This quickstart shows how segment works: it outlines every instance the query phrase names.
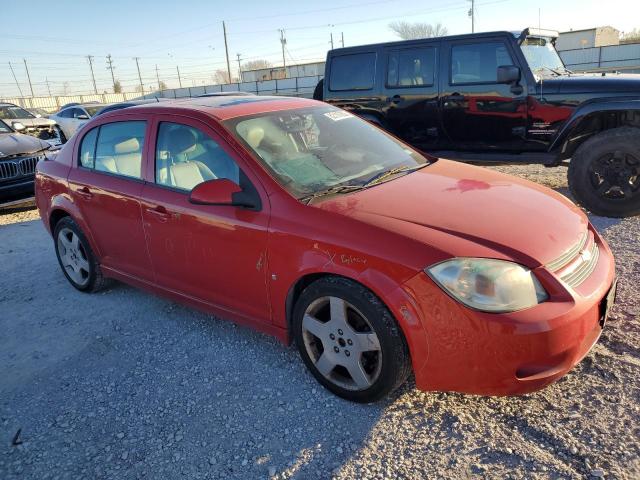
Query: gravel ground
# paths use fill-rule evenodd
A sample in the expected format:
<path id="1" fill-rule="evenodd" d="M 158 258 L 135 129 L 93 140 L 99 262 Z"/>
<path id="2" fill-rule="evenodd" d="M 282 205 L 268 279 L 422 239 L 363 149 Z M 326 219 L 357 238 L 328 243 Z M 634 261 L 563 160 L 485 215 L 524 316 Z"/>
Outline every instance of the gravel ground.
<path id="1" fill-rule="evenodd" d="M 99 295 L 84 295 L 69 286 L 59 271 L 51 242 L 32 208 L 0 212 L 0 362 L 0 479 L 85 478 L 89 479 L 254 478 L 346 479 L 361 478 L 640 478 L 640 334 L 638 291 L 640 280 L 640 218 L 621 220 L 590 218 L 614 249 L 619 276 L 619 297 L 610 322 L 590 355 L 564 379 L 540 392 L 517 398 L 487 398 L 448 393 L 421 393 L 409 384 L 392 398 L 373 405 L 354 405 L 328 394 L 308 374 L 293 347 L 284 347 L 273 339 L 120 284 Z M 567 194 L 564 169 L 547 169 L 537 166 L 493 167 L 532 179 Z"/>

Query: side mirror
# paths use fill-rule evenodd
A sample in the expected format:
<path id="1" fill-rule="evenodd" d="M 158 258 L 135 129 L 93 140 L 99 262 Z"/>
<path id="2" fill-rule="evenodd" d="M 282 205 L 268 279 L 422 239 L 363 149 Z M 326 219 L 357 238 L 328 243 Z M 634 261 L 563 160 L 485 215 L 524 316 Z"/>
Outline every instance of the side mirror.
<path id="1" fill-rule="evenodd" d="M 238 206 L 250 208 L 256 208 L 255 204 L 248 195 L 245 195 L 241 187 L 234 182 L 228 179 L 215 179 L 200 183 L 192 189 L 189 198 L 190 203 L 204 205 L 217 205 Z"/>
<path id="2" fill-rule="evenodd" d="M 26 128 L 25 125 L 20 122 L 12 122 L 12 126 L 14 129 L 14 130 L 18 131 L 18 132 L 23 130 Z"/>
<path id="3" fill-rule="evenodd" d="M 88 120 L 89 118 L 89 116 L 85 114 L 80 114 L 82 115 L 78 115 L 76 118 L 80 120 Z"/>
<path id="4" fill-rule="evenodd" d="M 41 114 L 37 113 L 35 114 L 35 118 L 41 118 L 42 116 Z"/>
<path id="5" fill-rule="evenodd" d="M 497 67 L 497 83 L 504 84 L 515 84 L 519 82 L 521 78 L 521 72 L 519 67 L 512 65 L 505 65 Z"/>

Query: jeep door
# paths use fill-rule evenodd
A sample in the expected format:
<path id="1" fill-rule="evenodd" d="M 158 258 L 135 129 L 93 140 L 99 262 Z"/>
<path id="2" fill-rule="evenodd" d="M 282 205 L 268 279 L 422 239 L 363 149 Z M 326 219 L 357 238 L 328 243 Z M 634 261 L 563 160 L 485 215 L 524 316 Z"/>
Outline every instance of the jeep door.
<path id="1" fill-rule="evenodd" d="M 497 151 L 517 151 L 524 146 L 527 123 L 527 98 L 524 74 L 517 83 L 507 84 L 498 83 L 498 66 L 518 65 L 518 56 L 511 44 L 502 36 L 473 39 L 452 40 L 443 42 L 440 57 L 440 68 L 441 112 L 443 126 L 453 148 L 457 150 Z"/>
<path id="2" fill-rule="evenodd" d="M 438 50 L 439 42 L 413 44 L 409 46 L 397 46 L 385 48 L 384 81 L 384 86 L 386 97 L 386 103 L 384 110 L 387 128 L 409 143 L 423 149 L 427 149 L 437 146 L 441 132 L 439 125 L 437 68 Z"/>

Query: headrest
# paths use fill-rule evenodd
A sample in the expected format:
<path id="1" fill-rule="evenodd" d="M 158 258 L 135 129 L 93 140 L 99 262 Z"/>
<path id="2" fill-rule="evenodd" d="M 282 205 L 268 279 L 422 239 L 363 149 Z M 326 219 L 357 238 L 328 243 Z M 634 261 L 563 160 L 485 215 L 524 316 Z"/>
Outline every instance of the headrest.
<path id="1" fill-rule="evenodd" d="M 264 137 L 264 129 L 260 127 L 251 127 L 247 133 L 246 138 L 247 143 L 254 149 L 258 148 Z"/>
<path id="2" fill-rule="evenodd" d="M 140 145 L 139 141 L 135 138 L 131 138 L 114 145 L 114 153 L 118 155 L 133 153 L 136 153 L 140 151 Z"/>
<path id="3" fill-rule="evenodd" d="M 194 133 L 191 129 L 185 127 L 181 127 L 171 131 L 168 144 L 172 154 L 177 155 L 188 152 L 189 151 L 196 147 L 196 137 Z"/>

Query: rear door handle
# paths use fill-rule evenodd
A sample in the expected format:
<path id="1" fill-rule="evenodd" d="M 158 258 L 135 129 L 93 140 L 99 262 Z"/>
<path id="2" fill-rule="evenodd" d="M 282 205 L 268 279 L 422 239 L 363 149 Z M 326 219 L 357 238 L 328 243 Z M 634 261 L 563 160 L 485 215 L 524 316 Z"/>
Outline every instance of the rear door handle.
<path id="1" fill-rule="evenodd" d="M 157 206 L 153 208 L 147 208 L 146 211 L 150 214 L 157 218 L 158 220 L 162 222 L 166 222 L 171 216 L 171 215 L 164 206 Z"/>
<path id="2" fill-rule="evenodd" d="M 86 199 L 87 200 L 91 199 L 93 196 L 93 194 L 88 187 L 84 186 L 84 187 L 79 188 L 76 193 L 82 198 Z"/>
<path id="3" fill-rule="evenodd" d="M 401 102 L 404 98 L 402 96 L 398 95 L 394 95 L 394 96 L 389 98 L 388 101 L 391 103 L 397 104 Z"/>

